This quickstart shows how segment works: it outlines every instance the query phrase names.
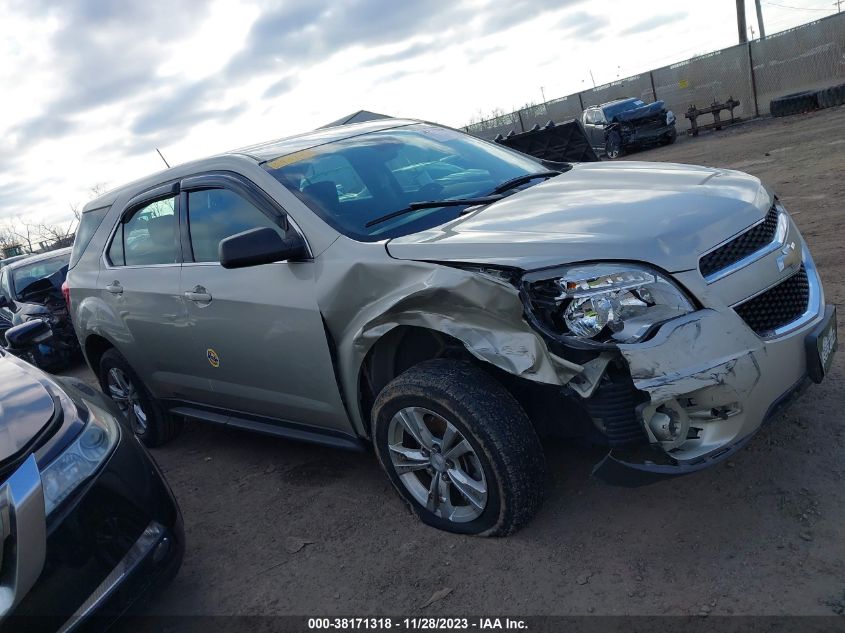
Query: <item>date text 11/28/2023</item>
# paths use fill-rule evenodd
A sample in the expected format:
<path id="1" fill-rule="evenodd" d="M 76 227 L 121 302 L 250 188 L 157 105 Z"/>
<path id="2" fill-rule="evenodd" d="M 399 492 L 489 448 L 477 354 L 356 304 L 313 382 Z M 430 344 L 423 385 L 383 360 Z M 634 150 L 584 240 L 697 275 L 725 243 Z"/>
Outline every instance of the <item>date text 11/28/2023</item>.
<path id="1" fill-rule="evenodd" d="M 359 630 L 382 631 L 388 630 L 405 631 L 427 630 L 432 631 L 483 630 L 524 630 L 529 627 L 525 619 L 506 617 L 480 617 L 476 618 L 456 617 L 420 617 L 402 618 L 380 617 L 348 617 L 346 618 L 309 618 L 307 624 L 308 630 L 355 631 Z"/>

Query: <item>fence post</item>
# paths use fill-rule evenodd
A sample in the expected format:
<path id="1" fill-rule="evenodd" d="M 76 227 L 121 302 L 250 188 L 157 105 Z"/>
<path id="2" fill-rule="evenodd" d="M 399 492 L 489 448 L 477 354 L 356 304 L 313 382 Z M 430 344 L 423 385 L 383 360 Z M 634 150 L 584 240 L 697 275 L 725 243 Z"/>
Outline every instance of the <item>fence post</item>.
<path id="1" fill-rule="evenodd" d="M 747 45 L 749 72 L 752 93 L 754 101 L 754 105 L 755 117 L 759 117 L 760 115 L 757 92 L 756 81 L 753 65 L 751 42 L 749 41 Z"/>
<path id="2" fill-rule="evenodd" d="M 658 100 L 652 71 L 649 71 L 649 74 L 652 91 L 653 96 L 653 100 L 656 101 Z"/>
<path id="3" fill-rule="evenodd" d="M 525 132 L 525 126 L 523 120 L 522 115 L 520 110 L 517 110 L 516 113 L 519 120 L 520 128 L 520 132 Z"/>
<path id="4" fill-rule="evenodd" d="M 584 109 L 583 100 L 581 94 L 581 92 L 578 92 L 577 95 L 579 99 L 580 109 L 581 107 L 581 111 L 583 114 Z"/>

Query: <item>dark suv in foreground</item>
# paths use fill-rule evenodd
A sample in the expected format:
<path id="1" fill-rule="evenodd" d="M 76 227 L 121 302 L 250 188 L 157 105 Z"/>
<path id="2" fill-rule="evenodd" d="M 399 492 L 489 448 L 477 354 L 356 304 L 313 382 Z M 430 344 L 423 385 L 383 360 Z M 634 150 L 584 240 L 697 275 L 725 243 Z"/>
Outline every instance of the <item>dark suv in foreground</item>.
<path id="1" fill-rule="evenodd" d="M 669 144 L 674 142 L 677 136 L 674 112 L 665 109 L 664 101 L 658 101 L 648 104 L 639 99 L 629 98 L 614 101 L 585 109 L 582 115 L 582 121 L 588 138 L 594 150 L 600 155 L 604 154 L 611 159 L 616 159 L 629 150 L 657 144 Z"/>
<path id="2" fill-rule="evenodd" d="M 83 214 L 68 277 L 74 325 L 90 365 L 140 437 L 151 446 L 174 436 L 180 416 L 339 447 L 372 446 L 397 491 L 423 520 L 442 529 L 478 534 L 507 534 L 524 524 L 541 503 L 545 485 L 542 435 L 586 436 L 610 450 L 595 473 L 626 485 L 695 471 L 724 460 L 742 446 L 789 395 L 826 373 L 836 345 L 835 312 L 825 301 L 811 253 L 785 208 L 757 178 L 733 170 L 637 162 L 548 163 L 443 127 L 416 121 L 387 119 L 312 132 L 185 164 L 127 185 L 90 203 Z"/>
<path id="3" fill-rule="evenodd" d="M 144 447 L 126 426 L 113 403 L 96 390 L 78 381 L 51 377 L 0 350 L 0 631 L 69 631 L 87 623 L 101 630 L 147 592 L 163 587 L 179 568 L 185 546 L 180 512 L 170 490 Z"/>

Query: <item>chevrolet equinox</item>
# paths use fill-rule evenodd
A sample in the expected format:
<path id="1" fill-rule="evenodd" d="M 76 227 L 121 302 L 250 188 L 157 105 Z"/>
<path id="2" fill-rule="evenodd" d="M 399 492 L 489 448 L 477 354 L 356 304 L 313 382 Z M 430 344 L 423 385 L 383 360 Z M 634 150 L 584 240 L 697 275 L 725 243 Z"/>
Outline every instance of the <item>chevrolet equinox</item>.
<path id="1" fill-rule="evenodd" d="M 177 166 L 112 191 L 86 205 L 67 276 L 72 319 L 87 361 L 137 434 L 150 447 L 176 435 L 182 419 L 190 418 L 339 447 L 371 446 L 396 490 L 423 521 L 438 528 L 468 534 L 505 535 L 525 524 L 541 504 L 545 484 L 542 436 L 584 437 L 609 449 L 593 473 L 604 480 L 630 486 L 706 468 L 732 456 L 778 408 L 810 381 L 822 381 L 836 348 L 835 310 L 826 304 L 809 248 L 782 204 L 757 178 L 732 170 L 644 162 L 550 164 L 444 127 L 416 121 L 389 119 L 320 130 Z"/>

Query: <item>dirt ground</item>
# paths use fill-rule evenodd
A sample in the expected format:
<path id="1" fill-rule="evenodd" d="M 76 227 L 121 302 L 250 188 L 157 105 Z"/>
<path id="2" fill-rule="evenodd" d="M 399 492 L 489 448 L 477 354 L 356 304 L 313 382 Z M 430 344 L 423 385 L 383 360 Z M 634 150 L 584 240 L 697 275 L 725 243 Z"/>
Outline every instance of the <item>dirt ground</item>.
<path id="1" fill-rule="evenodd" d="M 371 454 L 355 454 L 194 423 L 173 443 L 154 451 L 182 507 L 187 533 L 187 552 L 182 569 L 171 586 L 148 606 L 154 614 L 355 615 L 621 614 L 628 615 L 807 614 L 830 615 L 845 609 L 845 487 L 844 348 L 825 383 L 810 390 L 731 462 L 688 477 L 636 489 L 613 488 L 589 477 L 591 467 L 603 454 L 562 443 L 548 444 L 548 495 L 544 508 L 527 528 L 507 539 L 483 539 L 445 534 L 417 523 L 396 495 Z M 845 292 L 845 107 L 783 119 L 759 121 L 634 155 L 630 159 L 694 163 L 735 168 L 760 176 L 777 191 L 809 242 L 824 280 L 828 301 L 841 306 Z M 423 606 L 435 592 L 447 588 L 452 591 L 429 607 Z M 72 372 L 90 378 L 85 367 Z"/>

